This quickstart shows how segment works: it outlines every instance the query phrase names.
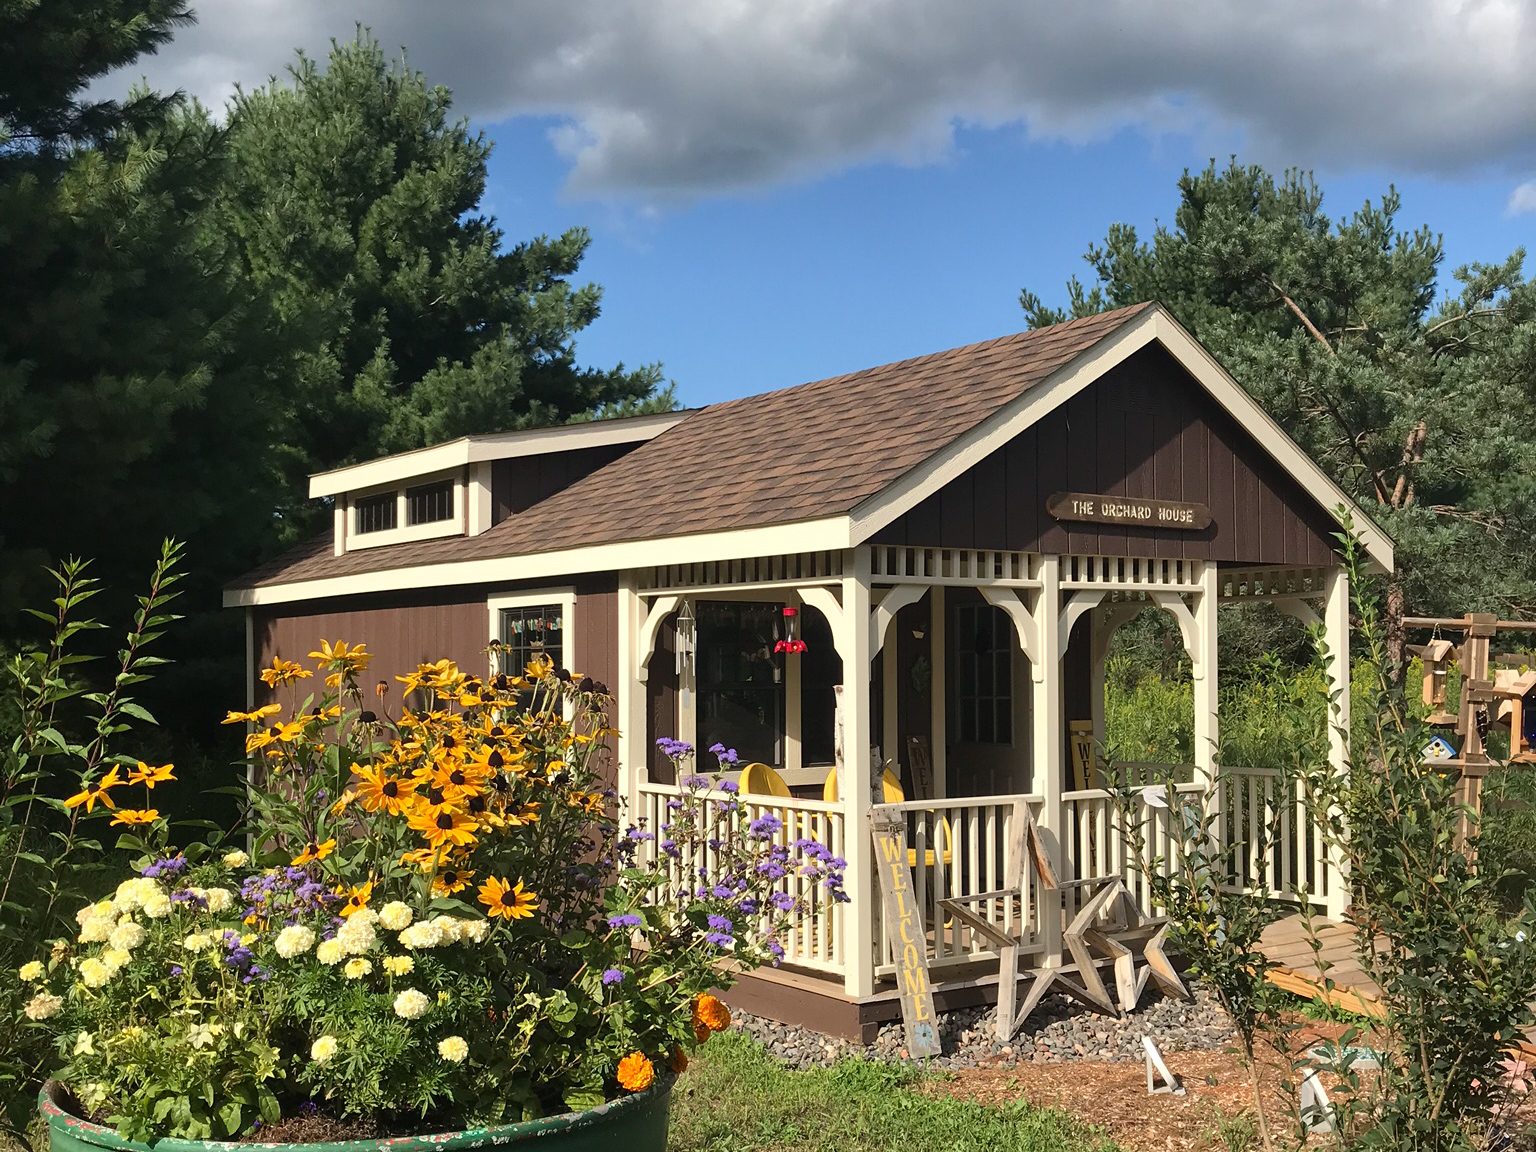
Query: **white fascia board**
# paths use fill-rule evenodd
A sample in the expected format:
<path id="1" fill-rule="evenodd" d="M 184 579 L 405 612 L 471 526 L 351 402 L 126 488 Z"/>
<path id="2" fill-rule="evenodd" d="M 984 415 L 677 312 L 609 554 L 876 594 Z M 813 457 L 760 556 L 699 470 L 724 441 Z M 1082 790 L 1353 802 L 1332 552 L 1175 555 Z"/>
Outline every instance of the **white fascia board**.
<path id="1" fill-rule="evenodd" d="M 1154 305 L 1101 340 L 972 430 L 856 507 L 852 514 L 853 544 L 863 544 L 882 528 L 987 457 L 1136 352 L 1157 340 L 1190 374 L 1331 516 L 1340 505 L 1348 510 L 1373 570 L 1390 573 L 1394 565 L 1393 543 L 1365 512 L 1311 459 L 1227 371 L 1160 305 Z"/>
<path id="2" fill-rule="evenodd" d="M 534 430 L 466 437 L 312 475 L 309 487 L 310 499 L 401 483 L 426 475 L 488 461 L 610 445 L 649 441 L 687 417 L 687 410 L 645 416 L 596 421 Z"/>
<path id="3" fill-rule="evenodd" d="M 455 561 L 224 591 L 224 607 L 276 605 L 314 599 L 433 587 L 532 580 L 676 564 L 688 564 L 805 552 L 842 550 L 850 547 L 850 518 L 841 516 L 745 529 L 583 547 L 517 556 Z"/>

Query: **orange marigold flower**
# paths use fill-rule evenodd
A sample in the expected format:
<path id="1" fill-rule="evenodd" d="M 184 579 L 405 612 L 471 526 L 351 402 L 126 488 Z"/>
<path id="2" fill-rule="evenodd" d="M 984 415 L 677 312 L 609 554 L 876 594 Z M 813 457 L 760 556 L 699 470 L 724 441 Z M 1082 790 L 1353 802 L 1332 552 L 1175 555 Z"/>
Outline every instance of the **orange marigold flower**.
<path id="1" fill-rule="evenodd" d="M 116 811 L 111 822 L 112 825 L 137 826 L 148 824 L 156 820 L 159 816 L 158 810 L 154 809 L 137 810 L 133 809 L 121 809 Z"/>
<path id="2" fill-rule="evenodd" d="M 511 886 L 504 880 L 491 877 L 478 888 L 477 895 L 479 902 L 487 907 L 487 917 L 501 917 L 511 920 L 532 917 L 537 906 L 538 897 L 536 893 L 525 890 L 522 880 Z"/>
<path id="3" fill-rule="evenodd" d="M 617 1077 L 619 1085 L 627 1091 L 638 1092 L 646 1090 L 654 1083 L 655 1071 L 652 1062 L 643 1053 L 636 1051 L 624 1057 L 619 1063 Z"/>
<path id="4" fill-rule="evenodd" d="M 696 1042 L 701 1045 L 708 1041 L 713 1034 L 707 1025 L 695 1018 L 692 1024 Z"/>
<path id="5" fill-rule="evenodd" d="M 702 1024 L 713 1032 L 722 1031 L 731 1025 L 732 1018 L 729 1008 L 718 998 L 708 993 L 703 993 L 696 999 L 694 1007 L 694 1019 L 696 1023 Z"/>

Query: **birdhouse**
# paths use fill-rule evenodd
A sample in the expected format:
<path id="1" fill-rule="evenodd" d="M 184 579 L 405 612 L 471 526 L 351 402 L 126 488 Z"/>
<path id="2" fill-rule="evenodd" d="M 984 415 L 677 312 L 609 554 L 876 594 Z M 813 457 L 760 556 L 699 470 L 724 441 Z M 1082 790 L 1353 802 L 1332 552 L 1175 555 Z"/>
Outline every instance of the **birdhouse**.
<path id="1" fill-rule="evenodd" d="M 1493 690 L 1493 695 L 1497 701 L 1496 722 L 1508 725 L 1510 731 L 1509 758 L 1512 762 L 1536 762 L 1536 705 L 1536 670 L 1499 669 L 1496 674 Z"/>
<path id="2" fill-rule="evenodd" d="M 1420 657 L 1423 665 L 1422 701 L 1431 710 L 1425 721 L 1430 724 L 1449 726 L 1457 723 L 1457 717 L 1446 710 L 1447 680 L 1448 670 L 1454 651 L 1454 645 L 1448 640 L 1436 638 L 1423 645 L 1408 646 L 1409 653 Z"/>
<path id="3" fill-rule="evenodd" d="M 1456 749 L 1444 736 L 1436 735 L 1426 744 L 1421 753 L 1426 763 L 1437 763 L 1449 761 L 1456 757 Z"/>

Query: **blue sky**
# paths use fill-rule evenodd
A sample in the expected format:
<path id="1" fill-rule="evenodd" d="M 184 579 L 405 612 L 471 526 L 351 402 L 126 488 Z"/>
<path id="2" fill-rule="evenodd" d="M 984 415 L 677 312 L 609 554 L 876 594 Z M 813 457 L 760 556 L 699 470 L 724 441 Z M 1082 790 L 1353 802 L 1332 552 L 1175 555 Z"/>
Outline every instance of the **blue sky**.
<path id="1" fill-rule="evenodd" d="M 332 38 L 350 38 L 359 22 L 433 81 L 453 89 L 456 107 L 497 143 L 485 205 L 513 240 L 582 223 L 594 236 L 584 275 L 605 288 L 604 315 L 578 342 L 585 364 L 662 362 L 689 405 L 777 387 L 1019 330 L 1021 286 L 1058 302 L 1086 247 L 1119 220 L 1145 230 L 1174 211 L 1177 174 L 1212 157 L 1314 170 L 1336 217 L 1397 183 L 1405 228 L 1427 223 L 1444 234 L 1449 266 L 1502 258 L 1529 239 L 1536 216 L 1536 68 L 1536 12 L 1528 0 L 1074 0 L 772 0 L 466 0 L 430 5 L 414 0 L 193 0 L 199 23 L 100 86 L 120 90 L 141 76 L 159 88 L 181 88 L 218 109 L 234 89 L 282 73 L 297 47 L 322 58 Z"/>
<path id="2" fill-rule="evenodd" d="M 879 162 L 795 184 L 646 209 L 574 197 L 563 192 L 569 166 L 548 141 L 548 121 L 530 117 L 484 126 L 495 142 L 487 204 L 513 237 L 586 225 L 594 238 L 583 272 L 604 288 L 604 314 L 577 342 L 584 363 L 662 362 L 685 404 L 695 405 L 774 388 L 1017 331 L 1025 326 L 1017 298 L 1026 285 L 1053 303 L 1064 303 L 1067 276 L 1087 273 L 1081 254 L 1115 222 L 1126 221 L 1146 233 L 1176 209 L 1176 181 L 1185 166 L 1201 167 L 1211 155 L 1189 140 L 1152 140 L 1130 129 L 1092 143 L 1033 142 L 1015 128 L 961 132 L 953 157 L 923 167 Z M 1420 177 L 1395 180 L 1404 201 L 1399 221 L 1409 229 L 1425 222 L 1445 236 L 1447 270 L 1470 260 L 1498 260 L 1530 242 L 1534 215 L 1507 215 L 1508 180 L 1473 176 L 1451 180 Z M 1390 173 L 1316 169 L 1331 215 L 1344 215 L 1394 182 Z"/>

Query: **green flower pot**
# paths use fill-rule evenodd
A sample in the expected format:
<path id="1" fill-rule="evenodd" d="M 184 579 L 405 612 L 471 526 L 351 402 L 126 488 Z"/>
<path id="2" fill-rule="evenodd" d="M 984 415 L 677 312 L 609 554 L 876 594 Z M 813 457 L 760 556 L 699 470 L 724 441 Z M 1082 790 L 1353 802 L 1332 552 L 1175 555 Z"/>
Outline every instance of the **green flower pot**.
<path id="1" fill-rule="evenodd" d="M 50 1081 L 39 1095 L 39 1108 L 49 1127 L 51 1152 L 269 1152 L 444 1152 L 506 1146 L 521 1142 L 536 1143 L 540 1152 L 608 1152 L 617 1147 L 629 1152 L 664 1152 L 667 1140 L 669 1100 L 674 1077 L 659 1077 L 653 1088 L 588 1110 L 501 1126 L 427 1135 L 309 1144 L 264 1143 L 255 1140 L 229 1142 L 163 1139 L 151 1145 L 127 1140 L 111 1129 L 73 1116 L 63 1107 L 68 1098 L 62 1086 Z"/>

